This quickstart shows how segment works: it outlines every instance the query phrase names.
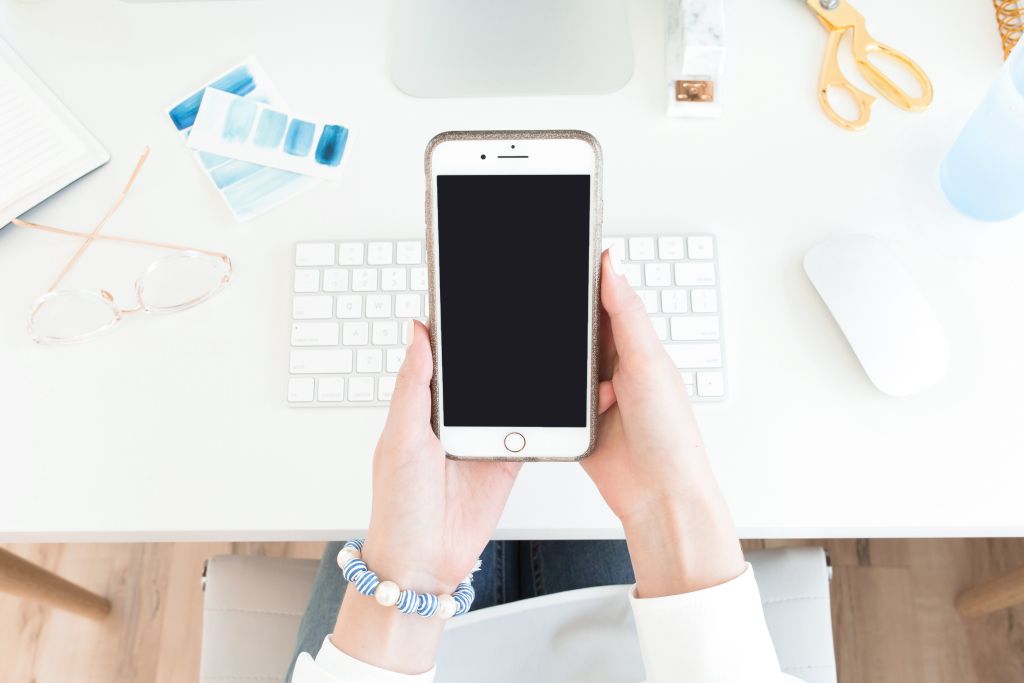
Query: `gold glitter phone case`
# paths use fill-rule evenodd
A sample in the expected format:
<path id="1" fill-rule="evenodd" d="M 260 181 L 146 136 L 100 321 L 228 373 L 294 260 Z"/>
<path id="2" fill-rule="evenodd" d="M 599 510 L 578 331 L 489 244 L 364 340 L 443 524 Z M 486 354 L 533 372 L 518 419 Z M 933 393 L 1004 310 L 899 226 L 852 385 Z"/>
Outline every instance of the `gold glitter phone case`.
<path id="1" fill-rule="evenodd" d="M 593 451 L 597 436 L 599 363 L 600 355 L 600 312 L 601 232 L 603 217 L 602 190 L 602 151 L 594 135 L 581 130 L 535 130 L 531 131 L 452 131 L 441 133 L 431 139 L 425 150 L 426 218 L 426 248 L 429 277 L 429 328 L 434 368 L 432 384 L 432 426 L 435 434 L 440 435 L 440 398 L 437 380 L 439 368 L 437 315 L 435 311 L 437 295 L 434 275 L 435 265 L 436 226 L 433 220 L 432 161 L 434 149 L 448 141 L 541 140 L 560 140 L 571 139 L 583 141 L 593 149 L 595 160 L 590 202 L 591 212 L 591 235 L 590 239 L 592 267 L 591 296 L 593 313 L 591 323 L 592 346 L 590 375 L 589 440 L 586 452 L 575 458 L 540 457 L 508 455 L 481 458 L 465 458 L 448 454 L 449 458 L 457 460 L 542 461 L 571 462 L 581 460 Z"/>

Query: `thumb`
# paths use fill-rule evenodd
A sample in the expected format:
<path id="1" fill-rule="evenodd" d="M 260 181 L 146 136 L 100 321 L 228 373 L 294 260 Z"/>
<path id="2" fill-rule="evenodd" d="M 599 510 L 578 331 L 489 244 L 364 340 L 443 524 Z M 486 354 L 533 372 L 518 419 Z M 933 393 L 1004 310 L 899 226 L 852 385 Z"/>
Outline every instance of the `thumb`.
<path id="1" fill-rule="evenodd" d="M 431 417 L 431 395 L 430 384 L 433 373 L 433 363 L 429 335 L 425 326 L 418 321 L 413 321 L 412 335 L 406 350 L 405 358 L 398 374 L 390 403 L 388 423 L 401 427 L 418 426 L 429 422 Z"/>
<path id="2" fill-rule="evenodd" d="M 631 286 L 622 271 L 621 260 L 610 250 L 606 250 L 602 258 L 601 303 L 609 317 L 613 339 L 620 361 L 633 362 L 643 362 L 644 358 L 658 357 L 650 355 L 664 352 L 651 323 L 643 302 Z"/>

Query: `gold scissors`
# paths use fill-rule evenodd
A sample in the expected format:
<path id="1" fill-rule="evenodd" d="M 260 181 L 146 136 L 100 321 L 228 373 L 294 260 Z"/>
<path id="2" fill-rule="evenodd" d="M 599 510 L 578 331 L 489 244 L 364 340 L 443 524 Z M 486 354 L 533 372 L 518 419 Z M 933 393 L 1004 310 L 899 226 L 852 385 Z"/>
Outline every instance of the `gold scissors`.
<path id="1" fill-rule="evenodd" d="M 839 68 L 838 59 L 838 48 L 843 37 L 847 31 L 852 31 L 852 49 L 855 62 L 860 73 L 880 94 L 898 107 L 907 111 L 922 111 L 931 104 L 933 94 L 931 82 L 925 72 L 909 57 L 889 46 L 877 41 L 867 32 L 864 17 L 845 0 L 805 0 L 808 8 L 814 13 L 829 32 L 829 37 L 819 81 L 818 99 L 827 116 L 836 124 L 848 130 L 860 130 L 868 123 L 872 106 L 877 98 L 861 90 L 848 81 Z M 921 87 L 921 95 L 912 97 L 898 86 L 867 58 L 871 52 L 878 52 L 896 61 L 908 70 Z M 858 107 L 858 118 L 848 119 L 840 115 L 831 105 L 828 94 L 831 88 L 843 89 L 852 96 Z"/>

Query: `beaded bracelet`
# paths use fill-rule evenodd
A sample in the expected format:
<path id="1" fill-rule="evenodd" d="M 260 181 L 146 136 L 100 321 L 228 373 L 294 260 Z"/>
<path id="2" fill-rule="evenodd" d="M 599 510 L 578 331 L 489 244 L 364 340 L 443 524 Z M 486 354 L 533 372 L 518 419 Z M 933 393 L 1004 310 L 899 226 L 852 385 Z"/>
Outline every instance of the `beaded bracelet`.
<path id="1" fill-rule="evenodd" d="M 392 581 L 381 581 L 377 575 L 367 567 L 360 556 L 366 539 L 355 539 L 347 542 L 338 554 L 337 562 L 346 581 L 352 584 L 356 591 L 363 595 L 374 598 L 382 606 L 396 606 L 399 611 L 405 614 L 417 614 L 424 617 L 436 616 L 446 619 L 468 612 L 475 597 L 475 591 L 472 586 L 472 574 L 480 569 L 481 564 L 478 560 L 473 570 L 458 586 L 452 595 L 421 594 L 411 590 L 402 590 Z"/>

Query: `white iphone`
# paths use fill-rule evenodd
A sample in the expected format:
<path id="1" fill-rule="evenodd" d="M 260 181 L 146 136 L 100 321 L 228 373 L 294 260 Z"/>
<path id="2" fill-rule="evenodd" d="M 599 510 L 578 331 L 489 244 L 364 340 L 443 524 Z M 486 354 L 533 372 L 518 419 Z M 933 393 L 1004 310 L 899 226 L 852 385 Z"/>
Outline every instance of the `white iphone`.
<path id="1" fill-rule="evenodd" d="M 592 450 L 596 437 L 601 207 L 601 150 L 593 136 L 580 131 L 448 132 L 433 138 L 426 150 L 427 212 L 427 252 L 429 264 L 430 326 L 435 362 L 433 425 L 449 457 L 461 459 L 580 460 Z"/>

